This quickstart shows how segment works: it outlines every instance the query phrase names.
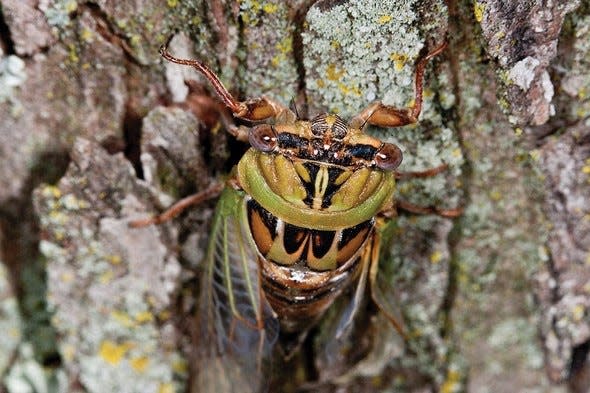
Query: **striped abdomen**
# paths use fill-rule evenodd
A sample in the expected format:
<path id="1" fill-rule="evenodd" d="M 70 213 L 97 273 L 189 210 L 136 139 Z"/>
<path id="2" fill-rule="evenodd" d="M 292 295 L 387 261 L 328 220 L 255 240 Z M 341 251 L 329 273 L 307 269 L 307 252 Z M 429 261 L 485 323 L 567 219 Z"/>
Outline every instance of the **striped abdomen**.
<path id="1" fill-rule="evenodd" d="M 343 290 L 356 279 L 360 270 L 360 256 L 373 230 L 374 220 L 372 219 L 350 227 L 333 230 L 319 230 L 292 225 L 274 216 L 252 199 L 248 199 L 246 204 L 248 220 L 252 236 L 261 255 L 260 265 L 263 290 L 274 311 L 278 314 L 284 331 L 297 331 L 317 320 Z"/>

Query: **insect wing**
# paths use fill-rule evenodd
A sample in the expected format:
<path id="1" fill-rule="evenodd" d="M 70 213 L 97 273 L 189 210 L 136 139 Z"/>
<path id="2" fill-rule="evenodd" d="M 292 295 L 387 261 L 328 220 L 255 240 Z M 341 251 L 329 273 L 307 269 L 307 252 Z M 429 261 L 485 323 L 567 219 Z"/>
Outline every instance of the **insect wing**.
<path id="1" fill-rule="evenodd" d="M 388 274 L 378 274 L 380 266 L 381 259 L 387 259 L 388 253 L 382 248 L 386 248 L 392 240 L 392 232 L 395 226 L 391 223 L 387 223 L 372 239 L 371 262 L 369 272 L 369 278 L 371 297 L 373 301 L 383 314 L 402 337 L 407 337 L 407 329 L 405 325 L 401 307 L 397 300 L 402 298 L 401 295 L 391 295 L 398 292 L 396 287 Z"/>
<path id="2" fill-rule="evenodd" d="M 199 311 L 199 328 L 197 340 L 195 392 L 255 392 L 264 388 L 263 378 L 268 368 L 272 350 L 278 336 L 278 321 L 265 298 L 260 286 L 257 249 L 251 236 L 246 216 L 243 194 L 231 189 L 225 189 L 218 204 L 209 243 L 202 283 Z"/>

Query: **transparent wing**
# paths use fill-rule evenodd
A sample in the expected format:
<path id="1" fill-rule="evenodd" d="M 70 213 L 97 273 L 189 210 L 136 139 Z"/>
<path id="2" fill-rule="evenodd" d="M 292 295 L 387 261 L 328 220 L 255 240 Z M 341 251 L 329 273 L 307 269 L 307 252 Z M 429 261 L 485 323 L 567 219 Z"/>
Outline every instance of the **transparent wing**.
<path id="1" fill-rule="evenodd" d="M 256 392 L 264 389 L 265 375 L 268 371 L 272 350 L 278 336 L 278 322 L 266 300 L 260 286 L 256 247 L 250 234 L 242 195 L 235 190 L 226 189 L 222 194 L 218 204 L 210 238 L 203 275 L 198 318 L 199 326 L 196 353 L 196 376 L 193 390 L 200 392 Z"/>
<path id="2" fill-rule="evenodd" d="M 402 337 L 407 338 L 407 330 L 404 320 L 401 307 L 398 301 L 401 297 L 397 294 L 398 292 L 396 286 L 391 280 L 391 275 L 386 272 L 383 265 L 380 269 L 385 270 L 379 275 L 379 264 L 381 259 L 385 259 L 387 253 L 383 248 L 384 245 L 388 245 L 392 240 L 392 232 L 394 228 L 393 224 L 389 223 L 377 233 L 373 239 L 371 261 L 369 273 L 369 278 L 371 297 L 373 301 L 383 314 Z M 388 280 L 383 278 L 388 276 Z"/>

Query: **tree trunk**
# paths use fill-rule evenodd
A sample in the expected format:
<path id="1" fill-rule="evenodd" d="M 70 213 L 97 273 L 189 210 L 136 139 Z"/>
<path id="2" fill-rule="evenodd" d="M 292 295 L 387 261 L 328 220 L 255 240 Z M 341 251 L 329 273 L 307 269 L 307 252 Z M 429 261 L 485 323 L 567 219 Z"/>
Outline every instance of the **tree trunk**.
<path id="1" fill-rule="evenodd" d="M 247 148 L 225 132 L 233 120 L 203 78 L 195 70 L 162 61 L 157 49 L 172 35 L 170 50 L 178 57 L 201 59 L 212 67 L 232 93 L 242 99 L 264 95 L 293 108 L 304 119 L 329 111 L 349 120 L 374 100 L 404 108 L 412 105 L 416 61 L 446 40 L 449 47 L 426 68 L 423 108 L 418 125 L 395 129 L 370 128 L 369 132 L 403 148 L 402 171 L 419 171 L 447 163 L 448 171 L 429 179 L 399 180 L 395 199 L 443 209 L 465 208 L 457 219 L 399 213 L 392 243 L 380 262 L 379 283 L 403 319 L 409 336 L 403 340 L 379 310 L 367 303 L 344 347 L 331 348 L 332 323 L 347 300 L 342 298 L 305 340 L 298 354 L 288 361 L 277 353 L 269 380 L 270 391 L 367 391 L 514 392 L 528 390 L 586 392 L 590 387 L 587 356 L 590 345 L 590 46 L 590 1 L 568 1 L 355 0 L 239 1 L 152 1 L 0 0 L 0 245 L 0 330 L 0 371 L 6 391 L 106 391 L 182 391 L 190 384 L 192 343 L 199 278 L 214 202 L 203 203 L 170 222 L 140 229 L 128 228 L 128 221 L 156 214 L 177 200 L 223 179 Z"/>

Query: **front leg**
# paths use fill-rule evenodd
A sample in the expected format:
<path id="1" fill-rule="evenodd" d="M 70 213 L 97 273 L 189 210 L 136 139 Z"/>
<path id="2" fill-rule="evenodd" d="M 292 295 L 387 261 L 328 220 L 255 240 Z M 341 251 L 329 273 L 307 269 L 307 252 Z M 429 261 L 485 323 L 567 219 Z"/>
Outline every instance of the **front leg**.
<path id="1" fill-rule="evenodd" d="M 214 89 L 221 100 L 233 113 L 238 118 L 250 121 L 259 121 L 279 117 L 295 118 L 295 115 L 287 108 L 280 104 L 265 97 L 260 97 L 249 99 L 245 101 L 238 101 L 227 89 L 222 83 L 219 78 L 209 66 L 199 60 L 193 59 L 183 59 L 174 57 L 168 50 L 168 45 L 172 37 L 160 49 L 160 53 L 162 57 L 171 62 L 192 67 L 202 74 L 209 82 Z"/>
<path id="2" fill-rule="evenodd" d="M 406 125 L 416 123 L 421 112 L 423 95 L 423 81 L 425 68 L 429 60 L 443 51 L 448 44 L 445 42 L 421 59 L 416 66 L 415 77 L 415 95 L 413 105 L 407 108 L 398 108 L 384 104 L 380 102 L 373 103 L 366 108 L 352 120 L 351 125 L 357 128 L 362 128 L 364 125 L 369 124 L 381 127 L 397 127 Z"/>
<path id="3" fill-rule="evenodd" d="M 204 190 L 195 194 L 186 197 L 178 201 L 162 213 L 158 215 L 142 219 L 131 221 L 128 225 L 133 228 L 139 228 L 151 225 L 157 225 L 170 220 L 174 218 L 188 208 L 199 204 L 203 202 L 216 197 L 220 194 L 224 187 L 223 183 L 214 183 Z"/>

